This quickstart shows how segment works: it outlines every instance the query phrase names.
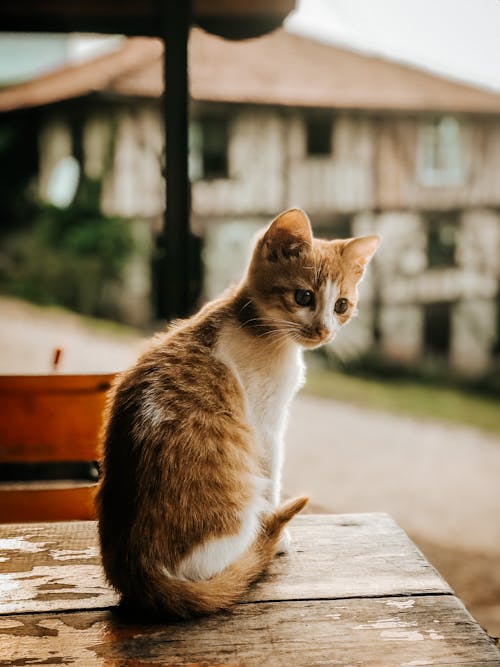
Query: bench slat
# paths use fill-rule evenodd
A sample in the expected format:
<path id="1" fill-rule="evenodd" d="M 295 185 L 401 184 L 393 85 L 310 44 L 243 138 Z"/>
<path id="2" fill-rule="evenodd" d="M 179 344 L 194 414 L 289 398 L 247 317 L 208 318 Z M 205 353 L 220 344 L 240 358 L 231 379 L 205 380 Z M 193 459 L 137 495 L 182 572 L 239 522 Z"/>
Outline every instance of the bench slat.
<path id="1" fill-rule="evenodd" d="M 107 392 L 113 379 L 113 375 L 54 376 L 0 376 L 0 462 L 92 461 L 97 459 L 97 444 Z"/>
<path id="2" fill-rule="evenodd" d="M 49 516 L 55 521 L 84 520 L 95 518 L 94 501 L 97 485 L 76 480 L 71 482 L 59 481 L 52 482 L 8 483 L 0 483 L 0 522 L 5 524 L 22 522 L 43 521 Z"/>

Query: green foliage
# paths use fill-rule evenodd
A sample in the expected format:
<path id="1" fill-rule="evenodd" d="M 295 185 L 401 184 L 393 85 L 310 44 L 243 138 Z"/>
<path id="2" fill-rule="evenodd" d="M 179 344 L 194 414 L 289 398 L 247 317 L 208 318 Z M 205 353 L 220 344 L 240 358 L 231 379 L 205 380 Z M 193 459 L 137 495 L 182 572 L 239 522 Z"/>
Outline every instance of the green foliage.
<path id="1" fill-rule="evenodd" d="M 32 193 L 38 169 L 37 151 L 33 149 L 37 144 L 38 124 L 34 113 L 28 112 L 21 115 L 8 116 L 2 117 L 0 128 L 0 229 L 12 231 L 26 225 L 26 221 L 32 219 L 35 209 Z"/>
<path id="2" fill-rule="evenodd" d="M 61 305 L 89 315 L 117 317 L 119 313 L 113 298 L 125 264 L 133 249 L 132 236 L 125 220 L 103 216 L 99 209 L 100 184 L 87 179 L 82 182 L 73 204 L 65 209 L 47 205 L 40 205 L 30 227 L 19 232 L 9 233 L 3 240 L 3 249 L 0 259 L 0 286 L 11 294 L 40 303 Z"/>

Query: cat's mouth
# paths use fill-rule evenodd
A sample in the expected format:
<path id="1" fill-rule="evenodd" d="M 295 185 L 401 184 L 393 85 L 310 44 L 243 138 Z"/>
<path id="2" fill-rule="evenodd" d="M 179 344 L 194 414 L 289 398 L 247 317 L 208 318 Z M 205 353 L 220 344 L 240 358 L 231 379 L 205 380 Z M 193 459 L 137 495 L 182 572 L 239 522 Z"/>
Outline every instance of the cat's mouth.
<path id="1" fill-rule="evenodd" d="M 335 331 L 329 331 L 318 334 L 313 334 L 305 332 L 300 335 L 297 342 L 303 347 L 309 349 L 313 349 L 330 342 L 335 338 Z"/>

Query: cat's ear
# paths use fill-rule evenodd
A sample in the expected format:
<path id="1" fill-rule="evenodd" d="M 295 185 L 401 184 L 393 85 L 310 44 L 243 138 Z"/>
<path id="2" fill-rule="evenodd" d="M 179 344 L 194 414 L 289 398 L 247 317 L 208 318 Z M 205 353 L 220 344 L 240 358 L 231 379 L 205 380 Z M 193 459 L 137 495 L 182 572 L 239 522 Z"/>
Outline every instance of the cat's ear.
<path id="1" fill-rule="evenodd" d="M 374 235 L 370 236 L 356 237 L 345 241 L 343 246 L 341 255 L 344 263 L 352 266 L 354 273 L 361 278 L 367 265 L 373 256 L 380 242 L 380 238 Z"/>
<path id="2" fill-rule="evenodd" d="M 281 259 L 289 259 L 293 257 L 297 257 L 306 249 L 312 245 L 312 234 L 311 225 L 308 217 L 305 212 L 300 209 L 291 209 L 282 213 L 273 221 L 263 237 L 262 251 L 265 258 L 271 261 L 275 262 Z"/>

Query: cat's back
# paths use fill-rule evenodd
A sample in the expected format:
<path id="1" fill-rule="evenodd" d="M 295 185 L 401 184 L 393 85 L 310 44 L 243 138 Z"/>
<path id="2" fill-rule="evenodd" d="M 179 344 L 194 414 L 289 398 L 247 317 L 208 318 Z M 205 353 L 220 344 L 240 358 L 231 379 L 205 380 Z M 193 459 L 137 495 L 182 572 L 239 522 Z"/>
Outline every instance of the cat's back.
<path id="1" fill-rule="evenodd" d="M 240 511 L 248 501 L 249 492 L 241 490 L 241 478 L 254 471 L 251 453 L 252 439 L 245 420 L 245 405 L 240 385 L 231 371 L 214 353 L 223 316 L 216 312 L 180 323 L 154 339 L 150 347 L 132 368 L 119 378 L 108 406 L 103 436 L 104 468 L 98 498 L 100 532 L 103 557 L 113 559 L 120 550 L 126 551 L 136 538 L 147 544 L 153 534 L 153 542 L 167 554 L 167 561 L 176 562 L 193 542 L 201 538 L 207 520 L 202 511 L 217 488 L 220 494 L 220 501 L 230 510 Z M 218 509 L 221 519 L 213 520 L 213 531 L 222 531 L 223 513 Z M 158 509 L 162 512 L 161 525 L 166 527 L 165 534 L 159 535 Z M 107 572 L 114 568 L 108 563 Z"/>
<path id="2" fill-rule="evenodd" d="M 115 387 L 108 411 L 108 439 L 115 424 L 119 427 L 120 417 L 126 421 L 128 433 L 137 438 L 154 438 L 156 428 L 161 425 L 165 429 L 169 423 L 186 421 L 196 408 L 214 413 L 226 407 L 231 398 L 237 398 L 236 384 L 226 366 L 218 360 L 215 350 L 224 319 L 224 315 L 216 311 L 173 324 L 166 332 L 156 335 L 147 349 L 132 368 L 121 375 Z"/>
<path id="3" fill-rule="evenodd" d="M 148 350 L 131 370 L 124 376 L 117 389 L 115 400 L 115 410 L 131 405 L 134 409 L 133 433 L 138 436 L 147 432 L 149 437 L 154 436 L 155 427 L 161 424 L 165 427 L 173 420 L 178 421 L 188 417 L 195 409 L 217 411 L 228 401 L 225 391 L 230 389 L 231 379 L 226 369 L 214 356 L 213 351 L 217 333 L 212 326 L 202 323 L 197 326 L 182 325 L 156 337 Z"/>

